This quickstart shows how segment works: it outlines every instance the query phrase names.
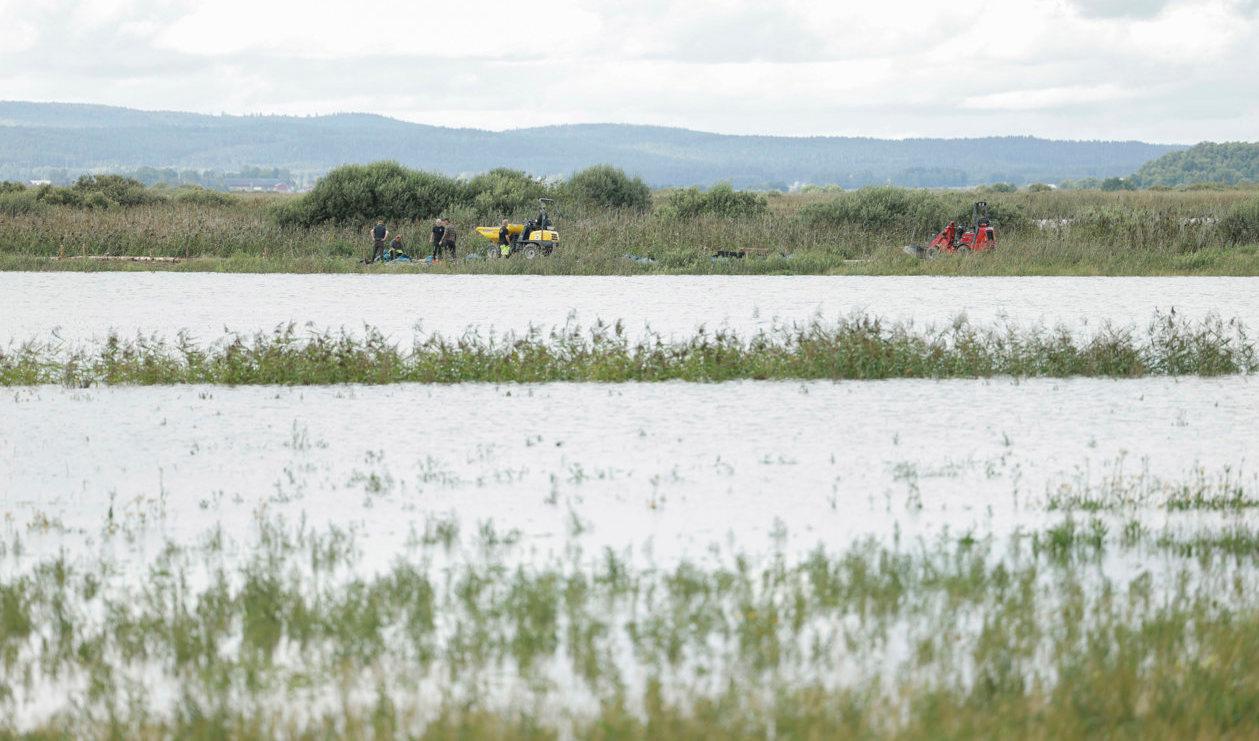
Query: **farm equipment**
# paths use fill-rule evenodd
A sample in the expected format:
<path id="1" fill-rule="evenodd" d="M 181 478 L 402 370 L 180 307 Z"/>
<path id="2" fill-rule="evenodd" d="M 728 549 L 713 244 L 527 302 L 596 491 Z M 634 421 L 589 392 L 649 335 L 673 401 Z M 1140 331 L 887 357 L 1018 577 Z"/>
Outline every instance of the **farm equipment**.
<path id="1" fill-rule="evenodd" d="M 996 233 L 989 216 L 988 203 L 980 201 L 973 205 L 971 225 L 964 229 L 960 229 L 956 221 L 950 221 L 946 227 L 935 236 L 927 246 L 915 245 L 906 245 L 903 250 L 911 256 L 928 259 L 937 257 L 941 254 L 966 254 L 991 251 L 997 247 Z"/>
<path id="2" fill-rule="evenodd" d="M 540 255 L 549 256 L 559 244 L 559 235 L 548 213 L 548 205 L 553 203 L 553 199 L 539 198 L 539 214 L 524 224 L 508 224 L 510 239 L 509 251 L 506 256 L 511 256 L 520 253 L 527 259 L 533 259 Z M 499 238 L 500 227 L 479 227 L 475 228 L 478 234 L 495 243 L 486 253 L 488 257 L 498 257 L 503 256 L 497 243 Z"/>

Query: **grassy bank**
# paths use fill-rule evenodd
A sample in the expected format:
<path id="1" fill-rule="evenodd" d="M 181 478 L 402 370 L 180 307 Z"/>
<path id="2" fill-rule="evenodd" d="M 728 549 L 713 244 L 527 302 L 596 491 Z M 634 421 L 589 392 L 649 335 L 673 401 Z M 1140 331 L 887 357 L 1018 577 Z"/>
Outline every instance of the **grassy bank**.
<path id="1" fill-rule="evenodd" d="M 1250 515 L 1256 492 L 1186 482 L 1171 491 L 1199 491 L 1205 503 L 1226 496 L 1238 506 L 1177 507 L 1129 496 L 1116 513 L 1069 510 L 1039 529 L 1007 536 L 969 532 L 907 542 L 824 543 L 799 554 L 745 552 L 730 544 L 664 568 L 612 550 L 588 554 L 572 539 L 558 557 L 536 558 L 518 532 L 441 517 L 428 519 L 383 569 L 362 566 L 370 542 L 350 529 L 316 530 L 259 515 L 252 533 L 210 529 L 197 541 L 170 542 L 139 572 L 123 558 L 130 522 L 112 515 L 91 538 L 100 548 L 86 556 L 25 557 L 20 533 L 0 539 L 0 733 L 44 736 L 158 738 L 348 737 L 672 739 L 676 738 L 1001 737 L 1242 738 L 1259 734 L 1259 534 Z M 1075 500 L 1108 499 L 1105 494 L 1076 489 Z"/>
<path id="2" fill-rule="evenodd" d="M 370 251 L 365 224 L 282 225 L 274 213 L 286 203 L 283 196 L 230 197 L 206 203 L 167 201 L 124 208 L 95 209 L 56 205 L 0 215 L 0 270 L 194 270 L 272 272 L 430 271 L 472 273 L 587 274 L 711 273 L 791 274 L 1136 275 L 1190 274 L 1259 275 L 1259 223 L 1251 225 L 1246 207 L 1257 198 L 1254 190 L 1103 193 L 1099 191 L 980 193 L 878 190 L 843 194 L 811 193 L 768 196 L 765 208 L 752 216 L 704 213 L 680 216 L 669 209 L 669 193 L 656 193 L 657 208 L 647 213 L 561 206 L 559 222 L 564 242 L 558 254 L 548 259 L 460 260 L 435 266 L 363 266 L 356 263 Z M 976 198 L 992 202 L 1002 244 L 997 254 L 921 262 L 899 252 L 904 244 L 925 242 L 949 218 L 961 216 Z M 460 255 L 491 246 L 471 229 L 498 219 L 463 207 L 450 214 L 460 234 Z M 389 227 L 404 236 L 412 253 L 425 254 L 429 222 L 392 222 Z M 81 259 L 93 255 L 173 256 L 182 262 L 167 264 L 98 262 Z M 768 249 L 771 256 L 712 261 L 717 250 Z M 636 263 L 625 255 L 652 259 Z"/>
<path id="3" fill-rule="evenodd" d="M 205 347 L 185 339 L 110 338 L 100 346 L 77 349 L 31 342 L 0 351 L 0 385 L 197 384 L 263 384 L 527 382 L 725 381 L 739 379 L 860 379 L 976 377 L 1202 375 L 1249 373 L 1259 370 L 1259 357 L 1241 322 L 1211 319 L 1195 324 L 1171 315 L 1158 315 L 1142 330 L 1107 328 L 1084 338 L 1062 329 L 975 326 L 961 319 L 934 330 L 858 316 L 832 323 L 779 328 L 745 339 L 730 331 L 701 332 L 686 342 L 670 341 L 657 336 L 631 341 L 618 326 L 598 326 L 588 331 L 573 327 L 518 336 L 468 334 L 458 338 L 426 337 L 405 348 L 370 330 L 364 337 L 325 333 L 301 335 L 291 326 L 251 337 L 235 336 Z"/>

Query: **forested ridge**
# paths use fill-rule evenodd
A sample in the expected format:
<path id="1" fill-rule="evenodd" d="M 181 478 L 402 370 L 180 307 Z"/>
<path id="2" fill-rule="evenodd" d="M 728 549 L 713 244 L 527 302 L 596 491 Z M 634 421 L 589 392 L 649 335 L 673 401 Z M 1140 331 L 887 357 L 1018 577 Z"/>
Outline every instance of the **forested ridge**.
<path id="1" fill-rule="evenodd" d="M 1204 142 L 1182 151 L 1172 152 L 1142 166 L 1132 178 L 1138 187 L 1166 186 L 1171 187 L 1202 183 L 1219 183 L 1231 185 L 1259 182 L 1259 143 L 1239 142 L 1222 143 Z"/>
<path id="2" fill-rule="evenodd" d="M 929 187 L 957 187 L 999 182 L 1020 184 L 1129 175 L 1146 163 L 1182 147 L 1135 142 L 1057 141 L 1026 137 L 890 140 L 848 137 L 729 136 L 674 128 L 609 124 L 551 126 L 498 132 L 428 126 L 365 114 L 318 116 L 217 116 L 172 112 L 152 112 L 92 105 L 0 102 L 0 179 L 73 178 L 86 171 L 131 172 L 143 167 L 188 170 L 240 171 L 255 165 L 314 176 L 341 164 L 387 160 L 448 175 L 468 175 L 506 166 L 541 175 L 565 176 L 596 163 L 615 164 L 655 187 L 705 185 L 726 181 L 739 188 L 784 188 L 797 183 L 836 184 L 849 188 L 877 184 Z"/>

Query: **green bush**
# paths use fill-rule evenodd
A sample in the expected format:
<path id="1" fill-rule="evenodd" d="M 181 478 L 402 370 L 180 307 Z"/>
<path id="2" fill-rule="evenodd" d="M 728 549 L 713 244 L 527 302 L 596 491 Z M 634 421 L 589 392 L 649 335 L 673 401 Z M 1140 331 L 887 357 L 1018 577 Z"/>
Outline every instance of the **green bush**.
<path id="1" fill-rule="evenodd" d="M 0 181 L 0 194 L 23 192 L 27 190 L 26 186 L 24 183 L 12 181 Z"/>
<path id="2" fill-rule="evenodd" d="M 98 207 L 102 199 L 112 205 L 127 207 L 149 205 L 164 200 L 163 196 L 149 189 L 141 182 L 132 178 L 116 175 L 84 175 L 69 189 L 79 196 L 80 201 L 90 207 Z"/>
<path id="3" fill-rule="evenodd" d="M 1259 198 L 1238 203 L 1231 207 L 1220 221 L 1220 227 L 1226 238 L 1232 244 L 1259 243 Z"/>
<path id="4" fill-rule="evenodd" d="M 952 209 L 937 194 L 924 190 L 914 190 L 891 187 L 868 187 L 842 194 L 828 202 L 808 205 L 801 212 L 802 218 L 811 226 L 829 228 L 857 228 L 869 230 L 897 229 L 917 235 L 931 233 L 939 229 L 949 220 Z"/>
<path id="5" fill-rule="evenodd" d="M 1108 177 L 1103 180 L 1101 184 L 1101 190 L 1111 192 L 1125 190 L 1136 190 L 1136 185 L 1133 179 L 1117 177 Z"/>
<path id="6" fill-rule="evenodd" d="M 295 196 L 288 196 L 268 205 L 268 211 L 272 219 L 282 227 L 291 228 L 300 227 L 315 223 L 309 213 L 308 201 L 305 197 Z"/>
<path id="7" fill-rule="evenodd" d="M 746 191 L 736 191 L 729 183 L 723 183 L 714 186 L 707 191 L 694 188 L 673 191 L 667 196 L 660 213 L 667 218 L 688 219 L 704 215 L 710 215 L 730 218 L 745 217 L 756 217 L 764 215 L 768 209 L 768 200 L 764 195 Z"/>
<path id="8" fill-rule="evenodd" d="M 1010 183 L 998 182 L 980 188 L 980 192 L 987 193 L 1012 193 L 1017 192 L 1018 187 Z"/>
<path id="9" fill-rule="evenodd" d="M 1038 182 L 1028 185 L 1026 190 L 1030 193 L 1040 193 L 1053 191 L 1053 187 L 1047 184 Z"/>
<path id="10" fill-rule="evenodd" d="M 31 190 L 6 190 L 0 189 L 0 215 L 13 217 L 23 215 L 39 213 L 46 209 L 46 204 L 38 198 L 38 194 Z"/>
<path id="11" fill-rule="evenodd" d="M 213 190 L 198 186 L 183 186 L 174 192 L 174 200 L 179 203 L 201 206 L 216 207 L 229 207 L 235 203 L 235 199 L 229 195 L 220 191 Z"/>
<path id="12" fill-rule="evenodd" d="M 455 180 L 439 174 L 411 170 L 393 162 L 379 162 L 366 165 L 348 165 L 336 168 L 319 181 L 313 190 L 303 198 L 304 203 L 301 208 L 292 207 L 285 215 L 302 218 L 301 223 L 312 225 L 319 223 L 362 224 L 378 218 L 389 220 L 422 220 L 441 215 L 448 207 L 466 197 L 466 188 Z"/>
<path id="13" fill-rule="evenodd" d="M 507 217 L 536 206 L 538 198 L 549 196 L 550 192 L 545 184 L 522 171 L 503 168 L 498 168 L 472 178 L 468 183 L 466 189 L 470 205 L 478 216 L 489 218 Z"/>
<path id="14" fill-rule="evenodd" d="M 574 174 L 563 186 L 564 195 L 576 205 L 590 207 L 631 209 L 641 212 L 647 211 L 651 206 L 651 190 L 641 179 L 629 177 L 623 170 L 607 165 L 600 165 L 585 169 Z"/>

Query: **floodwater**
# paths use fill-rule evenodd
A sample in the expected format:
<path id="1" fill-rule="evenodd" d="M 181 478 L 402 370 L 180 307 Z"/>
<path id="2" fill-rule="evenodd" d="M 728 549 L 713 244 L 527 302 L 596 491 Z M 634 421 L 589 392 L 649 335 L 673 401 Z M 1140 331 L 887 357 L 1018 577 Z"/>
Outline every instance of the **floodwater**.
<path id="1" fill-rule="evenodd" d="M 1123 475 L 1186 481 L 1196 472 L 1247 471 L 1259 457 L 1259 439 L 1250 433 L 1259 410 L 1259 384 L 1242 377 L 1229 378 L 807 382 L 511 385 L 289 387 L 9 388 L 0 399 L 0 505 L 9 528 L 22 532 L 28 556 L 90 543 L 108 521 L 141 523 L 155 538 L 186 542 L 219 523 L 229 532 L 246 532 L 259 513 L 314 525 L 356 525 L 366 536 L 368 557 L 386 564 L 413 532 L 423 532 L 430 519 L 454 515 L 468 529 L 491 520 L 499 531 L 518 530 L 533 555 L 557 554 L 578 532 L 595 554 L 605 545 L 659 561 L 701 556 L 709 545 L 731 542 L 754 552 L 784 538 L 805 550 L 820 543 L 841 545 L 864 535 L 885 538 L 1035 529 L 1050 521 L 1042 500 L 1053 487 Z"/>
<path id="2" fill-rule="evenodd" d="M 520 332 L 532 325 L 545 330 L 572 321 L 587 327 L 598 320 L 621 321 L 632 335 L 647 327 L 668 336 L 688 336 L 699 326 L 732 328 L 746 333 L 770 326 L 835 318 L 860 311 L 890 319 L 940 324 L 963 314 L 980 323 L 1004 318 L 1017 323 L 1061 324 L 1084 332 L 1107 321 L 1121 325 L 1144 324 L 1158 309 L 1196 318 L 1215 313 L 1225 319 L 1259 317 L 1259 278 L 1122 278 L 1030 277 L 1026 278 L 743 276 L 554 277 L 513 276 L 190 274 L 186 273 L 0 273 L 0 344 L 59 336 L 72 343 L 99 340 L 113 330 L 125 336 L 139 333 L 173 337 L 183 329 L 200 341 L 215 340 L 227 330 L 248 333 L 272 330 L 282 324 L 357 331 L 370 324 L 398 340 L 409 340 L 416 332 L 458 334 L 469 328 Z"/>

